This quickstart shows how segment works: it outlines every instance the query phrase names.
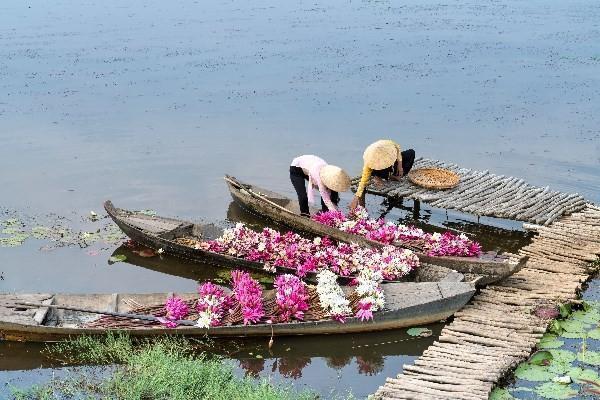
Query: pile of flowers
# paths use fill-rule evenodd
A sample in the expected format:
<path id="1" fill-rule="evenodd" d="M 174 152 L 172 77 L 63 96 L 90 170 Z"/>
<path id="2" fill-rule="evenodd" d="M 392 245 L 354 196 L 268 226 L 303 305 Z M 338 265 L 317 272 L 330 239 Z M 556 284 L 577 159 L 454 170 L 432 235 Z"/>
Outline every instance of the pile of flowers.
<path id="1" fill-rule="evenodd" d="M 346 232 L 362 236 L 372 240 L 387 244 L 391 244 L 395 242 L 412 242 L 419 247 L 423 247 L 428 256 L 454 256 L 473 257 L 481 254 L 481 247 L 479 243 L 471 240 L 464 234 L 456 235 L 450 232 L 429 234 L 413 226 L 409 226 L 387 222 L 383 219 L 370 219 L 366 209 L 359 207 L 347 217 L 340 210 L 322 212 L 312 216 L 313 220 L 328 226 L 334 227 Z"/>
<path id="2" fill-rule="evenodd" d="M 349 303 L 349 300 L 345 297 L 342 289 L 337 282 L 337 278 L 335 274 L 327 270 L 323 270 L 317 274 L 317 291 L 321 305 L 321 308 L 333 319 L 343 323 L 346 317 L 352 313 Z"/>
<path id="3" fill-rule="evenodd" d="M 246 272 L 237 270 L 232 272 L 233 288 L 235 300 L 240 304 L 243 317 L 244 324 L 255 323 L 259 322 L 264 315 L 262 299 L 262 289 L 259 283 Z"/>
<path id="4" fill-rule="evenodd" d="M 288 322 L 294 320 L 304 320 L 305 313 L 310 307 L 309 287 L 297 277 L 289 274 L 278 276 L 274 283 L 276 307 L 275 315 L 266 315 L 263 303 L 263 293 L 261 285 L 246 272 L 236 270 L 231 273 L 233 285 L 232 293 L 228 294 L 224 288 L 210 283 L 205 283 L 199 286 L 198 291 L 199 296 L 196 302 L 197 320 L 196 327 L 208 328 L 222 325 L 225 317 L 236 314 L 241 311 L 242 319 L 245 325 L 263 322 Z M 316 289 L 321 307 L 327 316 L 343 323 L 345 318 L 353 314 L 350 302 L 337 282 L 337 275 L 328 270 L 322 270 L 317 275 L 317 284 Z M 373 312 L 383 309 L 385 302 L 383 292 L 379 285 L 382 279 L 382 272 L 364 269 L 355 280 L 356 285 L 355 292 L 359 297 L 358 310 L 354 315 L 362 321 L 373 319 Z M 184 319 L 190 315 L 188 304 L 181 298 L 175 296 L 168 298 L 164 306 L 165 317 L 158 320 L 169 328 L 177 327 L 178 321 Z"/>
<path id="5" fill-rule="evenodd" d="M 293 317 L 299 320 L 304 320 L 304 312 L 308 310 L 309 306 L 309 295 L 305 284 L 296 276 L 289 274 L 285 274 L 277 277 L 274 283 L 276 290 L 276 302 L 278 310 L 280 323 L 290 321 L 292 317 Z"/>
<path id="6" fill-rule="evenodd" d="M 366 266 L 372 269 L 381 271 L 384 279 L 393 280 L 403 277 L 419 266 L 419 260 L 412 251 L 391 246 L 386 246 L 382 249 L 365 249 L 356 244 L 336 243 L 326 237 L 318 237 L 311 241 L 291 232 L 283 234 L 267 227 L 260 232 L 256 232 L 248 228 L 243 224 L 239 223 L 233 228 L 227 229 L 219 239 L 199 243 L 199 248 L 262 263 L 269 272 L 275 272 L 277 267 L 283 267 L 295 270 L 296 276 L 303 277 L 308 273 L 328 270 L 343 276 L 353 275 Z"/>
<path id="7" fill-rule="evenodd" d="M 207 328 L 221 325 L 221 322 L 227 311 L 233 307 L 233 300 L 232 296 L 226 294 L 223 288 L 212 283 L 208 282 L 199 286 L 198 291 L 199 297 L 196 306 L 199 316 L 197 321 L 197 325 L 203 328 Z"/>
<path id="8" fill-rule="evenodd" d="M 165 308 L 166 314 L 165 318 L 159 318 L 159 321 L 167 327 L 172 328 L 178 326 L 177 321 L 183 319 L 188 316 L 189 312 L 189 308 L 185 301 L 178 297 L 175 296 L 168 298 L 165 304 Z"/>

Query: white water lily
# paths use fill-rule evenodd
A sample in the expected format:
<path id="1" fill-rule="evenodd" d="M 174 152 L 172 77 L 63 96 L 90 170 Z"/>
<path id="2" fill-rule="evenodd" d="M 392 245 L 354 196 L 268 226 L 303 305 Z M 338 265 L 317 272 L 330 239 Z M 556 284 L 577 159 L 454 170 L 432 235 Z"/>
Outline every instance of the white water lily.
<path id="1" fill-rule="evenodd" d="M 561 384 L 570 384 L 572 381 L 570 376 L 566 375 L 564 376 L 557 376 L 552 379 L 552 381 Z"/>
<path id="2" fill-rule="evenodd" d="M 164 249 L 163 248 L 159 248 L 157 251 L 158 254 L 162 254 L 164 253 Z"/>
<path id="3" fill-rule="evenodd" d="M 349 305 L 349 301 L 345 297 L 342 289 L 337 282 L 337 276 L 332 272 L 327 270 L 323 270 L 317 274 L 317 291 L 322 308 L 331 316 L 343 317 L 348 315 L 352 312 Z"/>
<path id="4" fill-rule="evenodd" d="M 370 303 L 371 307 L 371 311 L 375 312 L 383 308 L 385 304 L 385 297 L 383 291 L 380 287 L 380 284 L 383 279 L 382 272 L 368 269 L 361 270 L 357 278 L 358 284 L 356 288 L 356 293 L 360 296 L 362 301 Z"/>
<path id="5" fill-rule="evenodd" d="M 196 326 L 202 328 L 208 328 L 211 326 L 211 322 L 214 315 L 207 311 L 204 311 L 199 313 L 199 317 L 197 321 Z"/>

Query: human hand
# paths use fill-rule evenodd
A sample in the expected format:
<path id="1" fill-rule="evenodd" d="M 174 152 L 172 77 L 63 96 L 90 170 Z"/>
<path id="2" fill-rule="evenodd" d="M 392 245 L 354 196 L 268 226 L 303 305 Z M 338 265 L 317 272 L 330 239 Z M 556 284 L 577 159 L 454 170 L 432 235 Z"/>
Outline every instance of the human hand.
<path id="1" fill-rule="evenodd" d="M 349 208 L 352 213 L 355 209 L 356 209 L 359 204 L 359 198 L 355 196 L 354 196 L 351 202 L 350 201 Z"/>

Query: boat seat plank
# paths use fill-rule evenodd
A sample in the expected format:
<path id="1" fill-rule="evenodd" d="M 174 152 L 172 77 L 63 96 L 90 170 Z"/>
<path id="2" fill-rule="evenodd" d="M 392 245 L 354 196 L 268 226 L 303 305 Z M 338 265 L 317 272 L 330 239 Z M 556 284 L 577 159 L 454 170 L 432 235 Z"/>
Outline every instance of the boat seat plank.
<path id="1" fill-rule="evenodd" d="M 34 315 L 33 319 L 38 325 L 42 325 L 47 316 L 49 311 L 49 307 L 40 307 L 42 308 L 38 308 Z M 54 297 L 51 298 L 43 301 L 41 303 L 45 305 L 50 305 L 54 302 Z"/>
<path id="2" fill-rule="evenodd" d="M 38 312 L 44 309 L 32 308 L 19 308 L 8 306 L 17 302 L 24 302 L 37 303 L 46 302 L 53 297 L 49 294 L 0 294 L 0 322 L 20 323 L 32 325 L 39 325 L 38 321 L 39 317 Z"/>

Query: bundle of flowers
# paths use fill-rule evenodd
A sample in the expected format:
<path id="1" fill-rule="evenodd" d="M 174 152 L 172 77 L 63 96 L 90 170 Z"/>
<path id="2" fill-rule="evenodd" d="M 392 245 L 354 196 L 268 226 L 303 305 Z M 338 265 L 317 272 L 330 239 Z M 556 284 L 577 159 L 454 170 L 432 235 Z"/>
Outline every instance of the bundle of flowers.
<path id="1" fill-rule="evenodd" d="M 223 288 L 212 283 L 208 282 L 199 286 L 198 290 L 199 296 L 196 306 L 198 313 L 197 327 L 207 328 L 221 325 L 224 315 L 232 306 L 233 300 L 232 296 L 226 294 Z"/>
<path id="2" fill-rule="evenodd" d="M 428 250 L 428 254 L 434 256 L 478 256 L 481 252 L 481 247 L 479 243 L 469 240 L 465 234 L 455 235 L 449 231 L 442 234 L 436 233 L 429 235 L 428 240 L 429 247 Z"/>
<path id="3" fill-rule="evenodd" d="M 264 315 L 262 296 L 262 289 L 259 283 L 247 273 L 242 271 L 237 270 L 232 272 L 233 288 L 235 300 L 240 304 L 243 317 L 243 321 L 245 325 L 259 322 Z"/>
<path id="4" fill-rule="evenodd" d="M 352 313 L 349 303 L 349 300 L 344 296 L 344 292 L 337 282 L 337 278 L 335 274 L 327 270 L 323 270 L 317 274 L 317 285 L 316 289 L 318 294 L 321 307 L 327 314 L 331 318 L 340 322 L 345 322 L 345 318 Z"/>
<path id="5" fill-rule="evenodd" d="M 233 228 L 226 230 L 219 239 L 200 243 L 200 248 L 233 256 L 264 263 L 266 269 L 272 272 L 278 267 L 293 268 L 298 276 L 303 277 L 308 273 L 329 270 L 339 275 L 348 276 L 356 273 L 365 266 L 382 271 L 385 279 L 393 280 L 404 276 L 418 266 L 418 258 L 411 251 L 390 246 L 384 250 L 384 257 L 379 249 L 364 249 L 355 244 L 334 243 L 327 237 L 317 238 L 312 241 L 301 237 L 293 232 L 282 234 L 267 227 L 260 232 L 256 232 L 239 223 Z"/>
<path id="6" fill-rule="evenodd" d="M 304 312 L 308 310 L 309 306 L 309 295 L 305 284 L 296 276 L 288 274 L 284 274 L 277 277 L 274 283 L 276 290 L 276 302 L 279 321 L 284 322 L 290 321 L 292 317 L 293 317 L 299 320 L 304 320 Z"/>
<path id="7" fill-rule="evenodd" d="M 481 247 L 479 243 L 471 240 L 464 234 L 456 235 L 450 232 L 429 234 L 420 229 L 413 226 L 408 226 L 387 222 L 383 219 L 370 219 L 368 214 L 364 208 L 359 207 L 347 217 L 340 211 L 329 211 L 318 213 L 311 218 L 315 221 L 353 234 L 360 235 L 372 240 L 387 244 L 391 244 L 397 241 L 408 242 L 414 241 L 417 246 L 422 246 L 429 256 L 458 256 L 469 257 L 481 255 Z"/>
<path id="8" fill-rule="evenodd" d="M 383 277 L 380 271 L 374 271 L 369 269 L 365 269 L 360 272 L 356 280 L 358 282 L 355 290 L 360 299 L 357 306 L 359 308 L 355 316 L 363 321 L 373 319 L 373 312 L 383 309 L 385 302 L 384 294 L 379 284 L 383 278 Z"/>
<path id="9" fill-rule="evenodd" d="M 184 300 L 175 296 L 173 296 L 168 298 L 165 304 L 165 308 L 166 314 L 165 318 L 159 318 L 160 322 L 167 327 L 172 328 L 177 327 L 177 322 L 175 321 L 181 320 L 188 316 L 189 312 L 189 308 Z"/>
<path id="10" fill-rule="evenodd" d="M 234 321 L 243 321 L 244 325 L 259 323 L 266 319 L 262 289 L 259 283 L 246 272 L 237 270 L 231 272 L 233 284 L 233 294 L 227 294 L 226 289 L 211 283 L 205 283 L 199 286 L 198 291 L 199 296 L 196 305 L 198 327 L 208 328 L 222 325 L 226 316 L 241 312 L 241 318 Z M 305 313 L 311 307 L 308 287 L 297 276 L 286 274 L 277 277 L 275 281 L 275 297 L 276 311 L 272 311 L 275 322 L 288 322 L 293 319 L 304 320 Z M 346 317 L 352 315 L 352 308 L 342 289 L 337 282 L 337 275 L 328 270 L 323 270 L 318 273 L 316 290 L 321 308 L 327 316 L 340 322 L 344 322 Z M 355 292 L 359 299 L 355 316 L 363 321 L 373 319 L 373 312 L 383 309 L 385 301 L 380 284 L 383 276 L 380 270 L 363 269 L 355 280 L 356 285 Z M 181 298 L 173 296 L 168 298 L 164 306 L 164 318 L 158 318 L 161 323 L 170 328 L 175 328 L 178 321 L 190 316 L 188 304 Z"/>

